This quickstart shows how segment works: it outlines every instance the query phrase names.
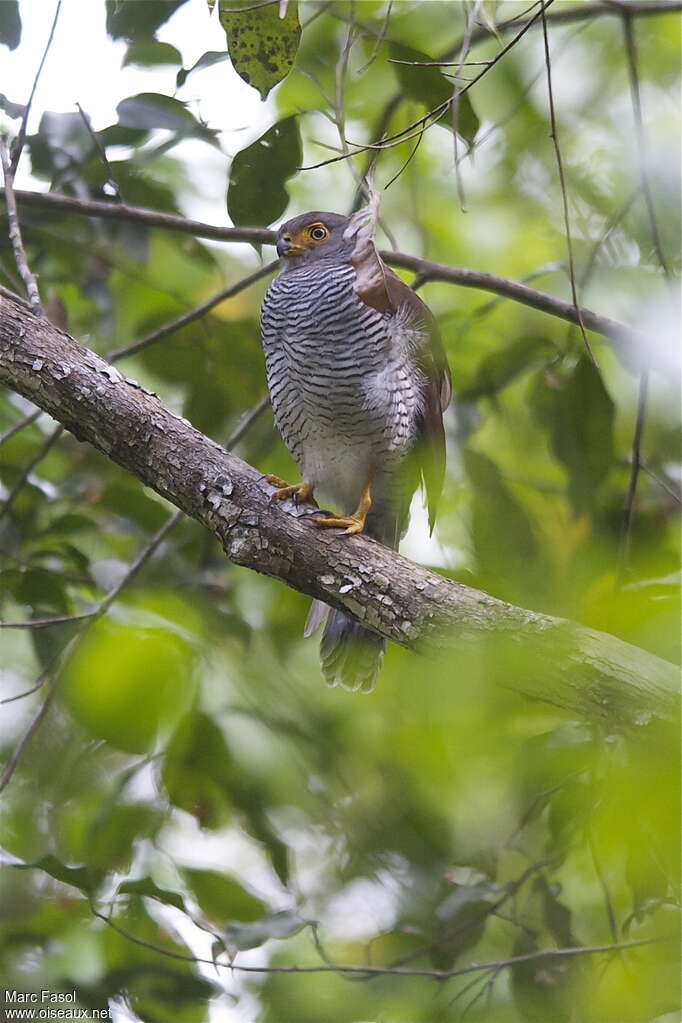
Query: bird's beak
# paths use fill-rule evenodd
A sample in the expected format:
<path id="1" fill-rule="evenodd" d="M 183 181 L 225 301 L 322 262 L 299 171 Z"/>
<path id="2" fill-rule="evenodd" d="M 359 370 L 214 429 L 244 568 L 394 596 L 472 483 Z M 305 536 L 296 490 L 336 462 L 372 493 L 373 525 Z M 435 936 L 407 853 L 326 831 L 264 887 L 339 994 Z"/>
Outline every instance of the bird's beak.
<path id="1" fill-rule="evenodd" d="M 301 247 L 295 244 L 289 235 L 284 235 L 277 238 L 276 248 L 277 252 L 280 257 L 297 255 L 302 251 Z"/>

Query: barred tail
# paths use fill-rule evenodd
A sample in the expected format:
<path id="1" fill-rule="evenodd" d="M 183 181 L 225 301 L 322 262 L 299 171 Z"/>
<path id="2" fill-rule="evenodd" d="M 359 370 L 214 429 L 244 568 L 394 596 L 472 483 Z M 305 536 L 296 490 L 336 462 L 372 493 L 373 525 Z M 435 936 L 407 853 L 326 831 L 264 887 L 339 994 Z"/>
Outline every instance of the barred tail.
<path id="1" fill-rule="evenodd" d="M 310 635 L 329 612 L 320 645 L 320 657 L 322 672 L 326 683 L 333 687 L 339 685 L 348 690 L 369 692 L 374 688 L 383 660 L 386 643 L 385 639 L 364 628 L 341 611 L 327 608 L 321 601 L 314 601 L 306 624 L 305 635 Z"/>

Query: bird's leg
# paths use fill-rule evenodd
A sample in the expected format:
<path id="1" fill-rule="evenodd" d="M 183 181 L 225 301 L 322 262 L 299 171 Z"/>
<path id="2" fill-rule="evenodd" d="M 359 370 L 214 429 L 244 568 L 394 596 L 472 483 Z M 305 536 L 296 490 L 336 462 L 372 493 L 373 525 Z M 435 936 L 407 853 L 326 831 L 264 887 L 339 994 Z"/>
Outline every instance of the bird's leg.
<path id="1" fill-rule="evenodd" d="M 283 500 L 292 496 L 296 503 L 306 503 L 313 504 L 316 508 L 318 503 L 314 500 L 313 491 L 313 485 L 304 481 L 300 484 L 290 485 L 276 475 L 268 474 L 264 478 L 269 483 L 274 485 L 278 488 L 272 495 L 271 500 L 276 501 Z"/>
<path id="2" fill-rule="evenodd" d="M 371 480 L 368 480 L 363 489 L 358 506 L 351 516 L 340 516 L 328 515 L 323 518 L 317 518 L 313 520 L 319 527 L 340 528 L 345 528 L 345 533 L 350 535 L 359 533 L 363 531 L 367 515 L 371 507 Z"/>

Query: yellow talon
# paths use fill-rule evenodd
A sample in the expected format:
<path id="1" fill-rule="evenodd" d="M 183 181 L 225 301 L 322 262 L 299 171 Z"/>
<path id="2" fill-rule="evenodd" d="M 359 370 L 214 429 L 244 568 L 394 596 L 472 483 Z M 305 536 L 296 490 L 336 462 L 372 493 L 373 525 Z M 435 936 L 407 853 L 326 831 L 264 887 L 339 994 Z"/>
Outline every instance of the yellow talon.
<path id="1" fill-rule="evenodd" d="M 265 480 L 278 488 L 272 495 L 271 500 L 276 501 L 283 500 L 294 496 L 296 503 L 308 503 L 318 507 L 313 495 L 313 486 L 309 483 L 305 481 L 299 484 L 294 485 L 290 485 L 280 478 L 271 474 L 265 475 Z"/>
<path id="2" fill-rule="evenodd" d="M 328 515 L 323 518 L 317 518 L 313 520 L 317 526 L 329 528 L 345 528 L 345 535 L 353 535 L 363 532 L 367 515 L 371 507 L 370 481 L 368 481 L 363 490 L 358 507 L 351 516 L 340 516 Z"/>

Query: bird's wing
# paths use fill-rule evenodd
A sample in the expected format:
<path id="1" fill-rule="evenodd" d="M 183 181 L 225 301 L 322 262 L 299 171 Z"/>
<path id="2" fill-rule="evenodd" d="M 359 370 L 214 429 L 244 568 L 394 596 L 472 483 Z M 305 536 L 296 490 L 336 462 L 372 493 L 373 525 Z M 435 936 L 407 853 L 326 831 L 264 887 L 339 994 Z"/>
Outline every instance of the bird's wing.
<path id="1" fill-rule="evenodd" d="M 361 301 L 385 314 L 408 310 L 408 322 L 422 329 L 415 332 L 419 339 L 412 353 L 421 376 L 421 408 L 418 429 L 418 441 L 415 447 L 416 466 L 423 480 L 426 492 L 430 530 L 434 527 L 438 503 L 442 490 L 445 468 L 445 439 L 442 415 L 451 401 L 451 378 L 439 331 L 435 319 L 426 305 L 380 258 L 374 242 L 374 230 L 378 206 L 378 194 L 373 192 L 369 204 L 352 217 L 344 234 L 345 239 L 355 241 L 350 260 L 356 271 L 355 291 Z"/>
<path id="2" fill-rule="evenodd" d="M 407 308 L 412 324 L 421 328 L 417 333 L 418 342 L 413 354 L 421 376 L 421 408 L 418 427 L 418 437 L 415 454 L 426 492 L 430 528 L 432 532 L 442 490 L 445 470 L 445 438 L 443 422 L 443 414 L 451 400 L 451 377 L 439 330 L 434 317 L 428 308 L 416 294 L 389 269 L 385 268 L 386 289 L 391 309 L 398 311 Z"/>

